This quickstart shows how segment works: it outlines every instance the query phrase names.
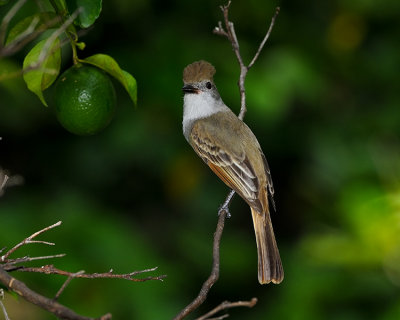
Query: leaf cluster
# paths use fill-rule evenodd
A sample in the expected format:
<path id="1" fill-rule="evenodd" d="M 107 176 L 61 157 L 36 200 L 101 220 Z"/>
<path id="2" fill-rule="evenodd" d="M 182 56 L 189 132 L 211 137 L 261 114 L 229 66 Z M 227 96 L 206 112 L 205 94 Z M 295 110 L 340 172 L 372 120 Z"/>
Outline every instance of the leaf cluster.
<path id="1" fill-rule="evenodd" d="M 137 102 L 137 86 L 135 78 L 128 72 L 121 69 L 117 62 L 109 55 L 99 53 L 83 59 L 78 57 L 78 50 L 82 50 L 86 47 L 85 43 L 79 41 L 79 30 L 91 27 L 100 15 L 102 8 L 102 0 L 41 0 L 44 9 L 51 8 L 47 11 L 41 11 L 23 18 L 10 29 L 4 43 L 0 43 L 0 56 L 10 52 L 15 52 L 11 49 L 19 48 L 31 42 L 41 35 L 41 40 L 36 43 L 25 56 L 22 70 L 23 78 L 29 90 L 36 94 L 43 104 L 47 105 L 43 92 L 51 86 L 59 76 L 61 67 L 61 52 L 64 45 L 69 43 L 71 47 L 73 64 L 83 63 L 92 65 L 103 70 L 120 82 L 127 91 L 135 106 Z M 2 79 L 14 77 L 15 73 L 2 74 Z M 3 0 L 0 5 L 7 4 Z"/>

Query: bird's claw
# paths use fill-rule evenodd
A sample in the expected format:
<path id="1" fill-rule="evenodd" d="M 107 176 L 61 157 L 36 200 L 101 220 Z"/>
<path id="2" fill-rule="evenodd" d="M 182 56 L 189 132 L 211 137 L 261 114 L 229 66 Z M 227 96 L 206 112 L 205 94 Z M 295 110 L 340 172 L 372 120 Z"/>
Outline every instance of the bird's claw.
<path id="1" fill-rule="evenodd" d="M 235 193 L 235 191 L 233 190 L 231 190 L 226 199 L 218 211 L 218 216 L 220 216 L 222 212 L 225 212 L 227 218 L 231 218 L 231 215 L 229 209 L 229 204 Z"/>
<path id="2" fill-rule="evenodd" d="M 226 218 L 231 218 L 231 214 L 229 210 L 229 206 L 227 205 L 222 205 L 218 211 L 218 216 L 220 216 L 224 211 L 226 214 Z"/>

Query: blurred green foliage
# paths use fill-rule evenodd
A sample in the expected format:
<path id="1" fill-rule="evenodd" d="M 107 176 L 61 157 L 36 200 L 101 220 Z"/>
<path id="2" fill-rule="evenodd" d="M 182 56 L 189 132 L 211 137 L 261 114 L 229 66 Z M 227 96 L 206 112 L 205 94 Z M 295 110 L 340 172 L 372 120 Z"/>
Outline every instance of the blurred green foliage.
<path id="1" fill-rule="evenodd" d="M 242 300 L 259 297 L 256 308 L 230 310 L 231 319 L 400 319 L 400 97 L 398 68 L 400 64 L 399 19 L 400 2 L 396 0 L 374 1 L 250 1 L 232 2 L 230 16 L 235 25 L 244 58 L 249 61 L 267 29 L 276 5 L 281 5 L 281 11 L 270 39 L 246 80 L 248 111 L 245 120 L 256 134 L 269 161 L 276 190 L 277 213 L 272 218 L 285 270 L 285 281 L 280 285 L 258 286 L 256 249 L 248 207 L 238 197 L 232 204 L 232 218 L 227 221 L 221 245 L 221 276 L 199 314 L 207 311 L 224 300 Z M 217 1 L 142 1 L 116 0 L 103 2 L 103 11 L 91 31 L 81 37 L 87 44 L 83 57 L 99 52 L 112 55 L 122 68 L 135 75 L 138 82 L 138 108 L 134 111 L 127 93 L 119 87 L 117 113 L 112 124 L 101 134 L 84 138 L 71 135 L 58 124 L 52 109 L 51 92 L 44 92 L 50 107 L 45 109 L 19 78 L 0 83 L 0 165 L 12 174 L 21 174 L 25 180 L 24 186 L 7 189 L 0 201 L 0 247 L 10 247 L 34 231 L 62 219 L 62 226 L 43 235 L 41 239 L 57 242 L 55 247 L 29 245 L 17 252 L 16 256 L 67 253 L 66 257 L 52 261 L 57 267 L 71 271 L 104 272 L 110 269 L 122 273 L 158 266 L 154 274 L 168 274 L 164 282 L 133 283 L 121 280 L 74 280 L 59 301 L 81 313 L 92 316 L 112 312 L 115 319 L 170 319 L 195 296 L 210 270 L 212 236 L 217 220 L 216 213 L 227 192 L 226 188 L 195 155 L 181 134 L 182 93 L 181 73 L 184 67 L 195 60 L 206 59 L 217 67 L 215 80 L 223 99 L 236 112 L 239 107 L 239 96 L 236 84 L 239 70 L 228 41 L 212 34 L 212 30 L 222 18 Z M 12 319 L 54 319 L 35 307 L 6 295 L 5 303 Z M 30 286 L 44 294 L 54 295 L 64 280 L 60 277 L 28 274 L 15 274 Z M 30 46 L 13 56 L 0 61 L 0 75 L 5 69 L 18 70 Z M 29 1 L 10 24 L 36 11 L 35 1 Z M 64 70 L 73 63 L 67 47 L 62 53 Z M 10 3 L 0 8 L 0 18 L 10 9 Z"/>

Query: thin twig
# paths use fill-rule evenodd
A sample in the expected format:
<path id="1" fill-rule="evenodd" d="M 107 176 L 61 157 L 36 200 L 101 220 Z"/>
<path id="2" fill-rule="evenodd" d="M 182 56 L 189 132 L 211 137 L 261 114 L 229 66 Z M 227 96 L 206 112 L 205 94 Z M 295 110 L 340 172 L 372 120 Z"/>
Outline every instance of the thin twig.
<path id="1" fill-rule="evenodd" d="M 17 267 L 16 265 L 21 263 L 34 261 L 37 260 L 41 260 L 57 258 L 65 257 L 67 255 L 65 254 L 57 254 L 55 255 L 41 256 L 35 257 L 31 257 L 27 256 L 19 258 L 13 259 L 7 259 L 6 263 L 2 265 L 2 268 L 7 271 L 10 271 L 22 268 L 24 267 Z"/>
<path id="2" fill-rule="evenodd" d="M 7 313 L 6 309 L 3 303 L 2 302 L 3 298 L 4 300 L 4 290 L 2 289 L 0 289 L 0 306 L 3 312 L 5 319 L 6 320 L 10 320 Z"/>
<path id="3" fill-rule="evenodd" d="M 24 180 L 22 176 L 18 175 L 8 175 L 7 172 L 0 167 L 0 197 L 2 196 L 7 188 L 14 186 L 22 185 Z M 0 250 L 1 254 L 2 250 Z M 0 139 L 1 141 L 1 136 Z"/>
<path id="4" fill-rule="evenodd" d="M 280 11 L 280 7 L 278 7 L 275 9 L 275 13 L 271 20 L 269 27 L 269 28 L 257 51 L 251 62 L 249 64 L 247 68 L 250 69 L 254 64 L 262 50 L 271 33 L 275 23 L 276 18 L 278 15 Z"/>
<path id="5" fill-rule="evenodd" d="M 9 176 L 6 174 L 3 175 L 1 171 L 0 174 L 0 180 L 1 178 L 0 185 L 0 191 L 4 190 L 2 189 L 5 188 L 6 185 L 8 180 L 9 180 Z"/>
<path id="6" fill-rule="evenodd" d="M 3 303 L 2 302 L 1 300 L 0 302 L 0 306 L 4 315 L 5 319 L 6 320 L 10 320 L 7 313 L 6 309 Z"/>
<path id="7" fill-rule="evenodd" d="M 249 301 L 241 301 L 233 302 L 225 301 L 207 313 L 200 317 L 195 320 L 211 320 L 210 316 L 213 316 L 217 313 L 224 310 L 236 307 L 247 307 L 251 308 L 255 306 L 257 302 L 257 298 L 253 298 Z M 228 315 L 223 315 L 220 317 L 226 316 Z"/>
<path id="8" fill-rule="evenodd" d="M 86 271 L 82 270 L 75 273 L 68 277 L 56 294 L 54 298 L 54 300 L 58 300 L 58 299 L 63 292 L 71 281 L 73 279 L 78 275 L 82 274 Z"/>
<path id="9" fill-rule="evenodd" d="M 39 35 L 48 29 L 52 28 L 60 22 L 60 17 L 58 16 L 44 23 L 44 24 L 38 27 L 37 26 L 40 21 L 39 17 L 35 17 L 28 28 L 20 34 L 12 41 L 3 48 L 0 47 L 0 56 L 9 56 L 14 54 L 27 44 L 33 40 Z"/>
<path id="10" fill-rule="evenodd" d="M 87 274 L 83 271 L 73 273 L 56 268 L 52 265 L 47 265 L 40 267 L 31 267 L 17 266 L 17 264 L 30 261 L 61 257 L 66 255 L 62 254 L 48 256 L 34 257 L 25 257 L 14 259 L 8 259 L 9 256 L 22 246 L 29 243 L 36 243 L 53 244 L 45 241 L 33 240 L 34 238 L 47 231 L 60 225 L 62 222 L 60 221 L 52 225 L 42 229 L 34 233 L 19 243 L 1 257 L 0 264 L 0 284 L 2 284 L 9 290 L 13 291 L 26 300 L 54 314 L 60 319 L 79 320 L 108 320 L 112 317 L 109 313 L 101 317 L 96 319 L 79 315 L 72 310 L 60 304 L 56 301 L 60 296 L 73 278 L 86 278 L 90 279 L 101 278 L 115 278 L 124 279 L 136 282 L 142 282 L 150 280 L 157 280 L 162 281 L 167 275 L 151 276 L 143 278 L 134 278 L 140 274 L 155 271 L 157 267 L 132 272 L 125 274 L 114 274 L 112 268 L 109 272 L 103 273 L 99 273 Z M 30 289 L 22 282 L 16 279 L 8 273 L 12 271 L 27 272 L 31 272 L 49 274 L 56 274 L 68 277 L 56 294 L 54 299 L 50 299 Z M 3 247 L 0 252 L 4 251 Z"/>
<path id="11" fill-rule="evenodd" d="M 40 18 L 36 16 L 36 17 L 33 18 L 29 26 L 14 39 L 11 43 L 6 45 L 8 48 L 21 41 L 28 36 L 34 32 L 38 25 L 40 21 Z"/>
<path id="12" fill-rule="evenodd" d="M 231 0 L 225 5 L 220 7 L 224 17 L 225 29 L 222 26 L 221 22 L 218 23 L 218 27 L 215 27 L 213 31 L 215 34 L 220 35 L 227 37 L 230 42 L 239 64 L 240 68 L 240 72 L 238 84 L 240 95 L 241 105 L 240 112 L 238 118 L 242 120 L 244 117 L 247 110 L 246 102 L 245 85 L 245 79 L 247 75 L 248 70 L 253 66 L 255 62 L 258 58 L 264 46 L 270 35 L 272 30 L 275 23 L 276 18 L 279 13 L 280 9 L 279 7 L 276 8 L 275 13 L 271 20 L 269 28 L 252 60 L 248 65 L 245 65 L 242 58 L 239 45 L 233 23 L 229 19 L 229 9 L 231 4 Z"/>
<path id="13" fill-rule="evenodd" d="M 2 22 L 0 26 L 0 48 L 3 47 L 7 30 L 9 24 L 12 19 L 17 13 L 25 3 L 28 0 L 18 0 L 14 5 L 4 17 Z"/>
<path id="14" fill-rule="evenodd" d="M 58 221 L 58 222 L 52 225 L 42 229 L 34 233 L 19 243 L 7 252 L 2 256 L 0 258 L 0 262 L 5 262 L 9 256 L 13 253 L 19 248 L 26 244 L 33 243 L 37 243 L 37 241 L 33 241 L 32 243 L 32 239 L 41 234 L 49 230 L 61 225 L 62 221 Z M 51 243 L 47 243 L 45 244 L 49 244 Z"/>
<path id="15" fill-rule="evenodd" d="M 174 320 L 179 320 L 184 318 L 196 309 L 206 300 L 208 293 L 211 288 L 219 278 L 220 257 L 220 253 L 219 251 L 221 238 L 223 231 L 225 221 L 227 214 L 227 210 L 220 210 L 217 226 L 216 230 L 214 234 L 213 249 L 213 260 L 211 273 L 207 280 L 203 284 L 201 289 L 197 297 L 188 305 L 176 316 L 175 316 Z"/>
<path id="16" fill-rule="evenodd" d="M 96 279 L 97 278 L 119 279 L 123 279 L 135 282 L 142 282 L 152 280 L 156 280 L 163 281 L 166 275 L 155 276 L 151 276 L 144 278 L 135 278 L 135 276 L 143 273 L 155 271 L 157 267 L 138 271 L 134 271 L 130 273 L 124 274 L 114 274 L 112 269 L 108 272 L 102 273 L 97 273 L 87 274 L 81 271 L 76 273 L 65 271 L 57 268 L 52 265 L 45 265 L 40 267 L 23 267 L 16 269 L 16 271 L 23 272 L 29 272 L 49 274 L 54 274 L 59 275 L 76 278 Z"/>

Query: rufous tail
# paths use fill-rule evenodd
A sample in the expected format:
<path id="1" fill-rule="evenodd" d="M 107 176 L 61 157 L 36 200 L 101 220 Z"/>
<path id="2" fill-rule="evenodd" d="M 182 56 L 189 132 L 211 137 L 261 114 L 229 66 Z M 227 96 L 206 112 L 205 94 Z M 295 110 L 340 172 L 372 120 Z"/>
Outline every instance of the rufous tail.
<path id="1" fill-rule="evenodd" d="M 284 278 L 284 273 L 280 256 L 274 234 L 269 212 L 259 213 L 252 208 L 251 209 L 256 239 L 258 255 L 258 279 L 261 284 L 266 284 L 271 282 L 278 285 Z"/>

